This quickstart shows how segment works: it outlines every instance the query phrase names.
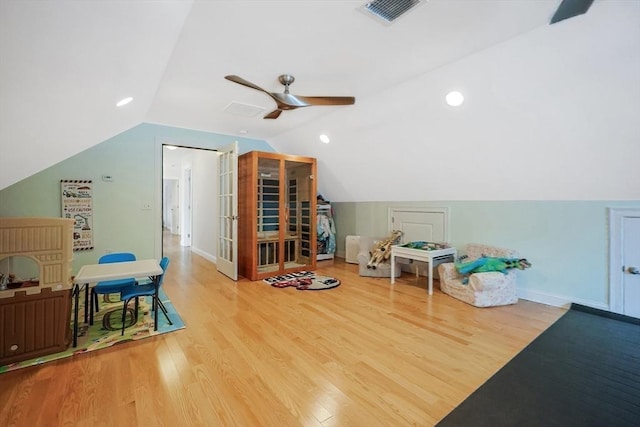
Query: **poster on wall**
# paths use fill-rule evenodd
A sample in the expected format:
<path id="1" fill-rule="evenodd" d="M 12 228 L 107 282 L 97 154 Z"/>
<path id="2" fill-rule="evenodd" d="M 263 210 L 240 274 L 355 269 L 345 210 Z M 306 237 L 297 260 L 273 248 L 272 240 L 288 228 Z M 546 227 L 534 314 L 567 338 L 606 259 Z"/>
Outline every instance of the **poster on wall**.
<path id="1" fill-rule="evenodd" d="M 92 180 L 61 180 L 61 188 L 62 218 L 74 219 L 73 242 L 73 251 L 93 250 L 93 225 L 92 202 Z"/>

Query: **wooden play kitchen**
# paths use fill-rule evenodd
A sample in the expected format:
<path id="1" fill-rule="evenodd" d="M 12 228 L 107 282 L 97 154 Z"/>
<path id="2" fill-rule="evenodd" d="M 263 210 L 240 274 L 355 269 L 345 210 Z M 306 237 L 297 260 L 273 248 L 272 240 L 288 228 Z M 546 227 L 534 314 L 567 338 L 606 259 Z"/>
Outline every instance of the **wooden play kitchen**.
<path id="1" fill-rule="evenodd" d="M 21 218 L 1 217 L 0 225 L 0 366 L 63 351 L 68 347 L 71 341 L 70 317 L 71 313 L 71 263 L 73 259 L 72 241 L 74 220 L 70 219 L 56 218 Z"/>

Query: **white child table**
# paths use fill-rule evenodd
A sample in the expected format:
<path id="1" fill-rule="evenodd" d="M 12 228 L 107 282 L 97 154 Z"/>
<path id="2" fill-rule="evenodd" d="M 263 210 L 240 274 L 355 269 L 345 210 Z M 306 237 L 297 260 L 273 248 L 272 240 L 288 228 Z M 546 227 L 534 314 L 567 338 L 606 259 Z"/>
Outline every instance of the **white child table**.
<path id="1" fill-rule="evenodd" d="M 407 258 L 418 261 L 425 261 L 428 265 L 428 294 L 432 296 L 433 290 L 433 268 L 434 262 L 441 262 L 452 258 L 455 259 L 457 252 L 456 248 L 448 248 L 436 250 L 431 250 L 417 249 L 401 246 L 403 245 L 391 245 L 391 252 L 390 260 L 391 264 L 391 284 L 395 284 L 395 257 Z"/>

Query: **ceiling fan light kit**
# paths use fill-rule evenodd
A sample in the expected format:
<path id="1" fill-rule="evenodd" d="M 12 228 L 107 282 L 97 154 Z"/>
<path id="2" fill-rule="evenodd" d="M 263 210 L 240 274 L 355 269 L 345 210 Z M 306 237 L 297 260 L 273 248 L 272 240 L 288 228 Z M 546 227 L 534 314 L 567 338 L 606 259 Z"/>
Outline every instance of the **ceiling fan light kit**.
<path id="1" fill-rule="evenodd" d="M 276 103 L 277 108 L 264 116 L 264 119 L 275 119 L 279 117 L 282 111 L 311 106 L 320 106 L 353 105 L 355 102 L 355 98 L 350 96 L 305 96 L 295 95 L 290 93 L 290 86 L 295 80 L 294 76 L 287 74 L 283 74 L 279 76 L 279 82 L 285 86 L 284 93 L 274 92 L 270 92 L 236 75 L 226 75 L 225 79 L 244 86 L 263 92 L 272 98 Z"/>

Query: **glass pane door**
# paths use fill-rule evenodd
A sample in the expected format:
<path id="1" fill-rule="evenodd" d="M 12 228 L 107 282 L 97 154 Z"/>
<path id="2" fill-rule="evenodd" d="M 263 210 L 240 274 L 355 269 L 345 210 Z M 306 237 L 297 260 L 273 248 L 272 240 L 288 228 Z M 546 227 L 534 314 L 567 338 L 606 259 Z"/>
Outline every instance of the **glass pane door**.
<path id="1" fill-rule="evenodd" d="M 238 214 L 237 191 L 237 172 L 238 168 L 237 155 L 237 142 L 234 143 L 221 149 L 218 159 L 218 226 L 217 255 L 217 270 L 234 280 L 237 280 L 238 263 L 237 256 L 238 245 L 237 240 L 237 224 Z"/>

